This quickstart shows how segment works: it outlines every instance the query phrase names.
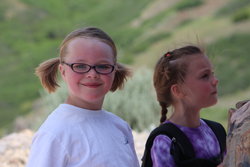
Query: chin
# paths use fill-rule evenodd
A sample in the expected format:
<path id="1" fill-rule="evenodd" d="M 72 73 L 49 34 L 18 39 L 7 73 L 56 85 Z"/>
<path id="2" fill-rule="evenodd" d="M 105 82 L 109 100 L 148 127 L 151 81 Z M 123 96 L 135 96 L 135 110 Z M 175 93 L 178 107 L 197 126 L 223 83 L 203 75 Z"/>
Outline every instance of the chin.
<path id="1" fill-rule="evenodd" d="M 215 105 L 216 103 L 217 105 L 217 99 L 213 101 L 212 101 L 208 107 L 211 106 Z"/>
<path id="2" fill-rule="evenodd" d="M 203 108 L 211 107 L 212 106 L 216 104 L 217 103 L 217 99 L 214 100 L 211 100 L 206 102 L 208 103 L 204 104 Z"/>
<path id="3" fill-rule="evenodd" d="M 85 98 L 87 99 L 85 100 L 91 103 L 98 103 L 103 101 L 103 97 L 99 97 L 94 96 L 92 97 Z"/>

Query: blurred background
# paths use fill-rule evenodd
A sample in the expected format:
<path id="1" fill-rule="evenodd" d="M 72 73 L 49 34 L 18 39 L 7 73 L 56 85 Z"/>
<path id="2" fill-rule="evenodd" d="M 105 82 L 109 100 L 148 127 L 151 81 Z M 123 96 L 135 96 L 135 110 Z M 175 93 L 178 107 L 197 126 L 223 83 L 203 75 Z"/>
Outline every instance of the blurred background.
<path id="1" fill-rule="evenodd" d="M 215 68 L 215 73 L 219 80 L 219 102 L 215 106 L 205 109 L 201 112 L 201 116 L 220 122 L 227 128 L 227 110 L 235 105 L 237 101 L 250 98 L 250 70 L 249 66 L 250 58 L 250 0 L 244 0 L 151 0 L 42 0 L 0 0 L 0 123 L 0 137 L 28 128 L 35 131 L 46 117 L 57 105 L 63 101 L 66 94 L 65 85 L 61 82 L 61 87 L 55 94 L 47 94 L 43 89 L 38 79 L 34 74 L 34 70 L 42 61 L 58 56 L 60 43 L 67 34 L 77 28 L 88 26 L 95 26 L 101 28 L 113 38 L 118 48 L 118 60 L 130 66 L 134 72 L 133 77 L 128 80 L 124 90 L 108 94 L 105 100 L 104 108 L 118 115 L 130 123 L 133 129 L 139 132 L 151 129 L 159 124 L 159 117 L 160 109 L 157 103 L 152 83 L 152 72 L 157 59 L 166 52 L 178 47 L 189 44 L 195 44 L 204 47 Z"/>

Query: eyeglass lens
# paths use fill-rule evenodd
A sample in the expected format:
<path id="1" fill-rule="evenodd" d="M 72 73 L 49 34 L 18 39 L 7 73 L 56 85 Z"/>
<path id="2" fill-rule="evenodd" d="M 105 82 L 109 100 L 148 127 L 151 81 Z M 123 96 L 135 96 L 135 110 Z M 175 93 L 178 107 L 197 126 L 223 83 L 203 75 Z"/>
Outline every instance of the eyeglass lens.
<path id="1" fill-rule="evenodd" d="M 73 65 L 72 63 L 72 67 L 71 65 L 73 71 L 81 73 L 85 73 L 89 71 L 93 68 L 94 68 L 94 69 L 97 73 L 106 74 L 111 73 L 113 71 L 114 67 L 113 65 L 106 64 L 102 64 L 93 66 L 87 65 L 89 64 L 74 63 Z"/>

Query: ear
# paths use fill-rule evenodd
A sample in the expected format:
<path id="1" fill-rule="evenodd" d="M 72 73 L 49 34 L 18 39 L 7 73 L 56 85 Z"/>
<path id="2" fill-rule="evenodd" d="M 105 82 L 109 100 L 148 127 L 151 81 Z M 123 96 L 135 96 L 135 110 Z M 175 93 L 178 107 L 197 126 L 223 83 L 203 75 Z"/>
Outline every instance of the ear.
<path id="1" fill-rule="evenodd" d="M 171 93 L 173 96 L 174 97 L 179 99 L 184 97 L 185 96 L 183 91 L 182 90 L 181 85 L 177 84 L 175 84 L 171 86 Z"/>
<path id="2" fill-rule="evenodd" d="M 65 70 L 63 65 L 61 64 L 59 64 L 59 68 L 61 75 L 61 76 L 63 79 L 64 81 L 65 79 Z"/>

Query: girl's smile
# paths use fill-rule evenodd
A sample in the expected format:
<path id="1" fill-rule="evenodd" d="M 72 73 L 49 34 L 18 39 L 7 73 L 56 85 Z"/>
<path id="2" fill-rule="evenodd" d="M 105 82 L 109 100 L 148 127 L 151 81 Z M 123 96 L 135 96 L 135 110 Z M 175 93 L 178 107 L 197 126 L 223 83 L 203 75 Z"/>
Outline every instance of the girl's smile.
<path id="1" fill-rule="evenodd" d="M 87 83 L 83 83 L 82 85 L 90 88 L 96 88 L 102 85 L 101 83 L 91 82 Z"/>
<path id="2" fill-rule="evenodd" d="M 103 100 L 106 94 L 110 90 L 114 80 L 115 70 L 112 70 L 114 63 L 114 55 L 111 47 L 105 43 L 95 39 L 83 38 L 76 38 L 69 43 L 67 50 L 67 55 L 64 61 L 68 63 L 60 64 L 60 70 L 64 80 L 68 84 L 69 97 L 66 102 L 70 104 L 74 101 L 73 105 L 83 108 L 90 109 L 100 109 L 103 103 Z M 86 67 L 86 72 L 80 73 L 75 71 L 84 71 Z M 101 74 L 97 71 L 108 73 L 106 74 Z M 111 72 L 109 74 L 109 68 Z"/>

